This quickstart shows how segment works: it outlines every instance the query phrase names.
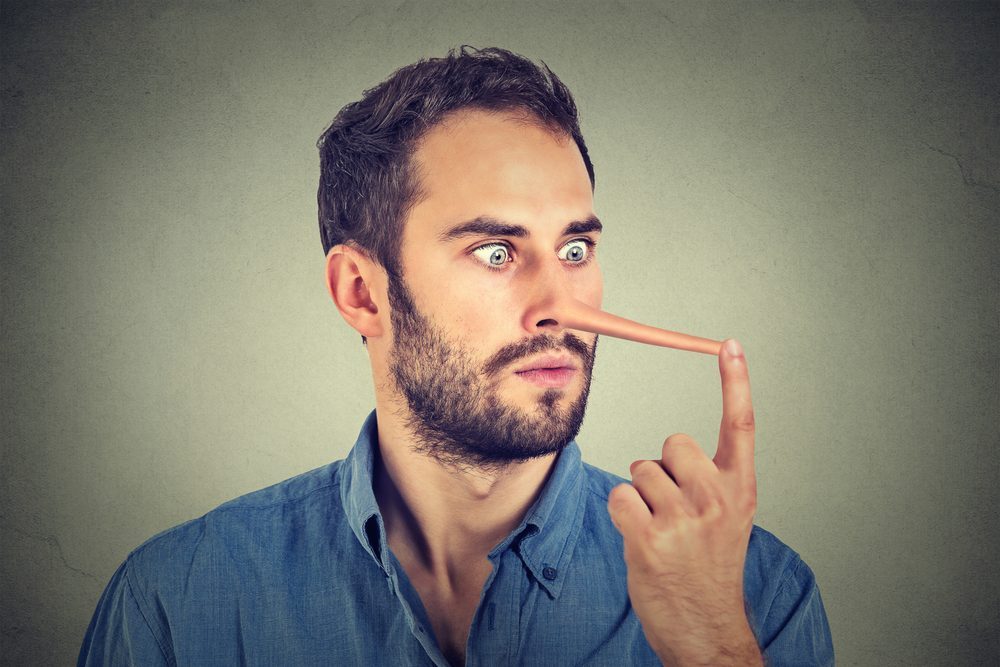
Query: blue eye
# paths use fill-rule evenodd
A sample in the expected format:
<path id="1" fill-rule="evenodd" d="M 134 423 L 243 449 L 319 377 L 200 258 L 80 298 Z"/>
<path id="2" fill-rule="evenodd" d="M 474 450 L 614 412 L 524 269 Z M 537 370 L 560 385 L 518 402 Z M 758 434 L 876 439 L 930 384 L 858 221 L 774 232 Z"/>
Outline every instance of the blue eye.
<path id="1" fill-rule="evenodd" d="M 559 252 L 559 258 L 577 264 L 585 263 L 588 260 L 590 251 L 590 242 L 582 239 L 577 239 L 566 244 Z"/>
<path id="2" fill-rule="evenodd" d="M 505 245 L 497 244 L 488 244 L 475 249 L 472 254 L 485 264 L 492 268 L 498 268 L 511 261 L 509 249 Z"/>

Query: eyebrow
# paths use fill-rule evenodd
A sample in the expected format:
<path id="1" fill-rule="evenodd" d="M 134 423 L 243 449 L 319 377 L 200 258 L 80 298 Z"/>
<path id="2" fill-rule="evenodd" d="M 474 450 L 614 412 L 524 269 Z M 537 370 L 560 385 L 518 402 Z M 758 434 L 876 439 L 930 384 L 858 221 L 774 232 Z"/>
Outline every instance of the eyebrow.
<path id="1" fill-rule="evenodd" d="M 530 233 L 526 227 L 509 223 L 490 216 L 479 216 L 473 219 L 454 226 L 441 233 L 438 237 L 439 241 L 443 243 L 469 236 L 505 236 L 521 238 L 529 237 Z M 562 235 L 567 235 L 602 231 L 603 225 L 594 214 L 584 219 L 568 223 L 563 230 Z"/>

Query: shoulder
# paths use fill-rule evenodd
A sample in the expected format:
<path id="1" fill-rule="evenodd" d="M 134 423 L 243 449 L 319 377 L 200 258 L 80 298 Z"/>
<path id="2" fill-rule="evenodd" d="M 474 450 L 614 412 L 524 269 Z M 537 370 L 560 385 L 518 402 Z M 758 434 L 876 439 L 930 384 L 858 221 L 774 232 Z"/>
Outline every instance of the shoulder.
<path id="1" fill-rule="evenodd" d="M 588 489 L 591 496 L 598 500 L 604 500 L 606 503 L 611 490 L 620 483 L 629 483 L 629 480 L 592 465 L 584 462 L 583 467 L 586 478 Z"/>
<path id="2" fill-rule="evenodd" d="M 754 525 L 751 534 L 746 557 L 744 572 L 744 586 L 748 601 L 752 604 L 755 617 L 761 620 L 770 616 L 771 608 L 781 596 L 790 594 L 799 595 L 816 583 L 812 572 L 801 558 L 798 553 L 772 533 L 758 525 Z"/>
<path id="3" fill-rule="evenodd" d="M 754 526 L 746 559 L 744 585 L 750 623 L 769 664 L 793 664 L 834 665 L 834 652 L 831 633 L 818 583 L 812 570 L 796 552 L 771 533 L 758 526 Z"/>
<path id="4" fill-rule="evenodd" d="M 107 584 L 89 626 L 80 655 L 80 664 L 173 664 L 183 661 L 174 650 L 195 650 L 221 641 L 226 628 L 235 627 L 228 621 L 263 598 L 268 586 L 289 589 L 282 577 L 303 567 L 305 551 L 332 551 L 333 540 L 347 525 L 340 496 L 340 461 L 228 501 L 204 515 L 154 535 L 130 553 Z"/>
<path id="5" fill-rule="evenodd" d="M 798 553 L 769 531 L 755 524 L 751 533 L 747 556 L 747 575 L 759 578 L 784 578 L 795 573 L 799 566 L 804 564 Z"/>
<path id="6" fill-rule="evenodd" d="M 182 571 L 188 572 L 199 562 L 212 564 L 217 571 L 225 561 L 237 557 L 242 562 L 247 562 L 266 549 L 273 553 L 274 546 L 287 543 L 290 533 L 308 531 L 309 525 L 338 523 L 338 514 L 344 514 L 339 498 L 341 460 L 228 501 L 201 516 L 161 532 L 147 540 L 129 554 L 125 562 L 126 569 L 133 576 L 166 586 Z"/>

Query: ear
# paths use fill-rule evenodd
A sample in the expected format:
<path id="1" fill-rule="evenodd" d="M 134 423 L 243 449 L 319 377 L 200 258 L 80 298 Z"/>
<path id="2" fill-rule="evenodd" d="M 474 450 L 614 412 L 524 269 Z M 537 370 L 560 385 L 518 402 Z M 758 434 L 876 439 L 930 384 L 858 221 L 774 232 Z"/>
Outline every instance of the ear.
<path id="1" fill-rule="evenodd" d="M 378 277 L 379 267 L 363 253 L 349 245 L 341 244 L 331 248 L 327 254 L 326 265 L 326 280 L 332 299 L 346 322 L 364 337 L 378 337 L 383 335 L 383 317 L 376 302 L 378 292 L 375 288 L 375 281 Z"/>

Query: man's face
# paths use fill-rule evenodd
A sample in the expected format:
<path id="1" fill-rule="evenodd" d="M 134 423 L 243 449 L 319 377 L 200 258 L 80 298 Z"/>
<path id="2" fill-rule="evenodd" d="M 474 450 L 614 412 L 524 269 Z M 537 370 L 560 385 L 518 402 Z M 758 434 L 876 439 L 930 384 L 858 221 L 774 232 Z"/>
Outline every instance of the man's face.
<path id="1" fill-rule="evenodd" d="M 570 297 L 600 308 L 602 281 L 593 246 L 599 237 L 588 174 L 574 141 L 518 119 L 517 115 L 464 110 L 430 131 L 419 144 L 414 156 L 425 197 L 412 209 L 403 229 L 400 260 L 405 285 L 390 281 L 389 291 L 392 328 L 389 367 L 397 388 L 406 399 L 411 413 L 408 423 L 421 450 L 448 464 L 492 468 L 558 451 L 577 435 L 584 414 L 596 346 L 597 335 L 564 329 L 559 320 L 559 304 Z M 535 365 L 557 370 L 524 370 Z"/>

